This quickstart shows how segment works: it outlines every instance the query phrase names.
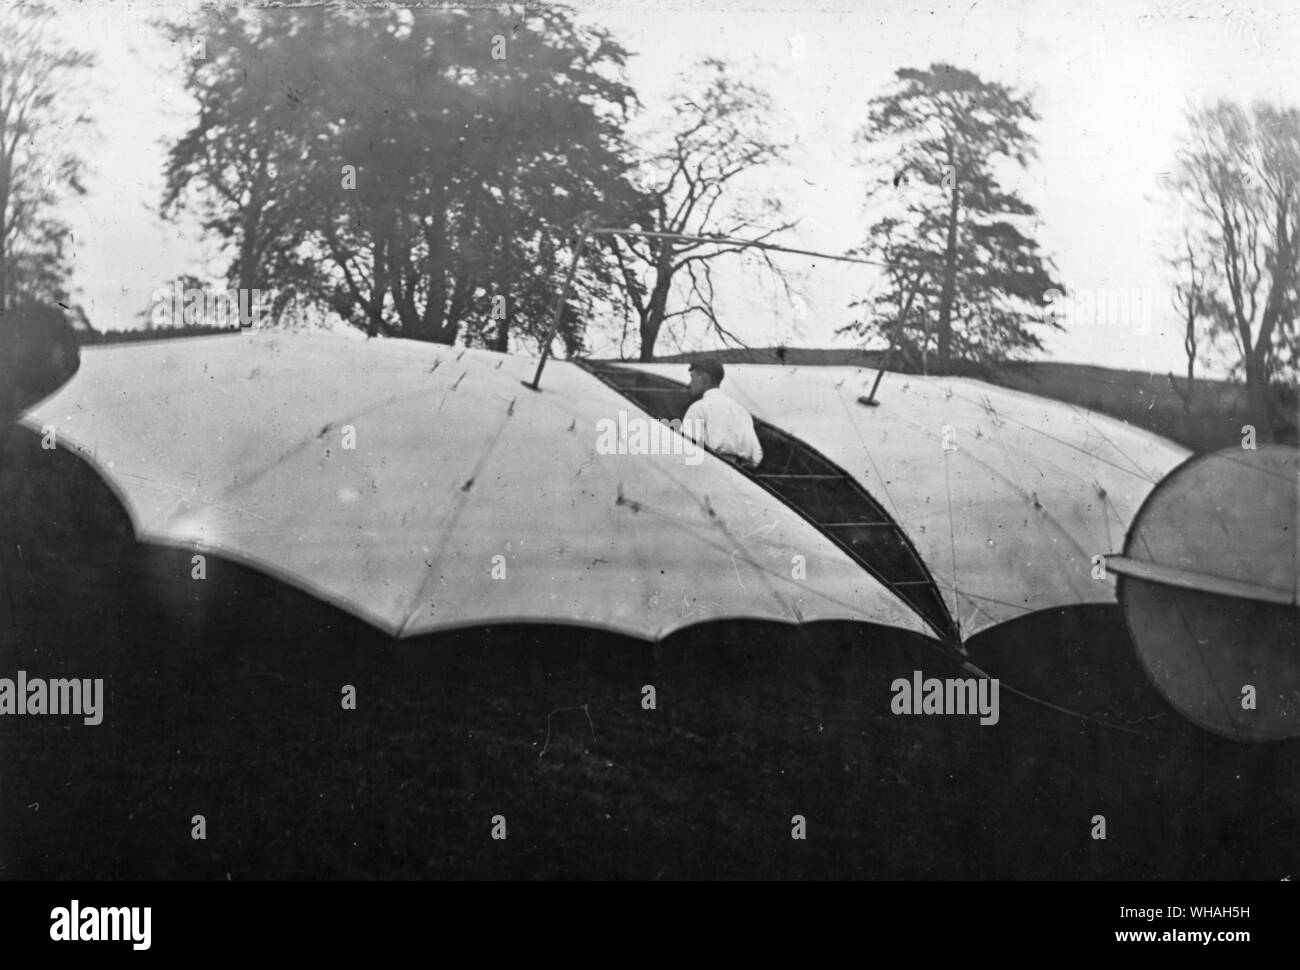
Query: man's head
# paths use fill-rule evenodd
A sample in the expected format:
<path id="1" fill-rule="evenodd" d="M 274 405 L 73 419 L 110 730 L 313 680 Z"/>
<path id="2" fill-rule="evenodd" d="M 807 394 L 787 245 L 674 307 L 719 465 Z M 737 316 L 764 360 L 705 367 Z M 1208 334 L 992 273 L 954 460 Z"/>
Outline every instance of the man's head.
<path id="1" fill-rule="evenodd" d="M 58 389 L 77 371 L 80 362 L 78 336 L 59 309 L 49 305 L 27 301 L 0 312 L 0 424 L 7 424 L 20 412 Z"/>
<path id="2" fill-rule="evenodd" d="M 700 397 L 708 390 L 719 386 L 724 378 L 724 369 L 721 362 L 711 357 L 693 362 L 689 367 L 690 379 L 690 389 L 693 397 Z"/>

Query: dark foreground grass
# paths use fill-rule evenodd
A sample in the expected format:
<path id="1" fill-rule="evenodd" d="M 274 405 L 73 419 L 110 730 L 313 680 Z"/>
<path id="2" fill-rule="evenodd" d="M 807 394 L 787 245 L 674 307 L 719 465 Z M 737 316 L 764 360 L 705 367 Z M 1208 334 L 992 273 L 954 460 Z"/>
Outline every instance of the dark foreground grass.
<path id="1" fill-rule="evenodd" d="M 482 628 L 395 642 L 334 608 L 250 570 L 209 557 L 207 581 L 191 580 L 189 553 L 135 543 L 111 496 L 81 462 L 64 457 L 54 479 L 16 473 L 32 452 L 12 442 L 0 478 L 7 500 L 0 515 L 0 675 L 104 677 L 107 697 L 104 724 L 91 728 L 72 718 L 0 717 L 0 876 L 11 879 L 748 878 L 1279 878 L 1300 873 L 1300 746 L 1247 746 L 1217 740 L 1188 725 L 1148 687 L 1114 607 L 1068 610 L 1028 618 L 977 640 L 970 648 L 980 666 L 1041 699 L 1091 716 L 1084 720 L 1001 691 L 999 724 L 983 727 L 973 717 L 893 716 L 889 704 L 894 677 L 960 675 L 922 639 L 888 630 L 847 624 L 714 623 L 684 631 L 657 646 L 589 630 L 540 626 Z M 344 684 L 357 688 L 357 710 L 340 707 Z M 657 710 L 642 709 L 642 685 L 656 687 Z M 807 840 L 790 838 L 795 814 L 806 817 Z M 192 816 L 206 818 L 206 840 L 191 838 Z M 505 816 L 507 839 L 491 839 L 494 815 Z M 1098 814 L 1106 816 L 1106 840 L 1089 837 Z"/>

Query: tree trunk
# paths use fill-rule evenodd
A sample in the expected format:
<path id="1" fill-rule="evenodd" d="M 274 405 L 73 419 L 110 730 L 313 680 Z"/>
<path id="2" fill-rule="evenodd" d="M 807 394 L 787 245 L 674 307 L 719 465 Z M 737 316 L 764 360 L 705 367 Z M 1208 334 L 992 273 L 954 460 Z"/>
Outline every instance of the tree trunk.
<path id="1" fill-rule="evenodd" d="M 241 291 L 251 294 L 252 290 L 260 288 L 256 249 L 257 234 L 259 230 L 259 221 L 256 211 L 246 210 L 241 213 L 241 237 L 236 269 L 237 286 Z"/>
<path id="2" fill-rule="evenodd" d="M 657 284 L 646 311 L 640 322 L 640 349 L 639 358 L 641 362 L 652 362 L 654 358 L 654 347 L 666 313 L 668 287 Z"/>
<path id="3" fill-rule="evenodd" d="M 392 299 L 402 333 L 407 336 L 416 337 L 421 327 L 421 316 L 417 310 L 414 298 L 415 279 L 419 270 L 411 262 L 411 244 L 405 234 L 406 226 L 395 227 L 390 236 L 387 264 L 388 268 L 386 287 Z"/>
<path id="4" fill-rule="evenodd" d="M 1268 443 L 1273 441 L 1272 426 L 1268 401 L 1268 378 L 1263 354 L 1253 351 L 1245 356 L 1245 369 L 1247 408 L 1247 421 L 1255 427 L 1255 440 L 1259 443 Z"/>
<path id="5" fill-rule="evenodd" d="M 954 178 L 949 215 L 949 222 L 943 268 L 943 275 L 939 309 L 937 346 L 939 373 L 949 373 L 952 339 L 952 311 L 954 303 L 957 266 L 957 243 L 958 215 L 960 202 L 958 184 Z"/>
<path id="6" fill-rule="evenodd" d="M 508 315 L 499 320 L 497 329 L 492 339 L 490 349 L 502 353 L 508 352 L 509 346 L 509 324 Z M 507 302 L 507 306 L 511 305 Z"/>
<path id="7" fill-rule="evenodd" d="M 373 251 L 372 272 L 372 281 L 370 298 L 366 306 L 367 322 L 367 336 L 374 337 L 379 335 L 383 328 L 383 309 L 388 275 L 387 246 L 388 242 L 386 228 L 377 224 L 372 231 L 372 247 Z"/>
<path id="8" fill-rule="evenodd" d="M 410 296 L 409 287 L 403 285 L 407 275 L 413 272 L 404 253 L 400 257 L 392 260 L 389 272 L 389 290 L 404 334 L 415 335 L 420 331 L 420 318 L 415 309 L 414 301 Z"/>
<path id="9" fill-rule="evenodd" d="M 0 310 L 8 308 L 8 283 L 9 267 L 7 239 L 7 221 L 5 217 L 5 208 L 7 208 L 7 199 L 0 199 Z"/>
<path id="10" fill-rule="evenodd" d="M 475 282 L 470 278 L 468 268 L 462 266 L 457 271 L 456 277 L 453 281 L 449 305 L 440 325 L 426 338 L 434 342 L 449 345 L 453 345 L 459 332 L 461 322 L 469 302 L 469 296 L 475 288 Z"/>
<path id="11" fill-rule="evenodd" d="M 444 251 L 446 229 L 447 209 L 445 198 L 445 187 L 440 187 L 432 216 L 422 224 L 426 248 L 425 272 L 428 280 L 425 305 L 421 315 L 422 326 L 429 329 L 440 327 L 446 313 L 447 285 L 446 255 Z"/>
<path id="12" fill-rule="evenodd" d="M 0 155 L 0 310 L 8 309 L 10 263 L 9 258 L 10 249 L 8 243 L 9 232 L 8 207 L 12 191 L 12 159 L 7 155 Z M 4 116 L 0 115 L 0 136 L 5 132 Z M 0 137 L 0 143 L 4 143 L 4 138 Z"/>
<path id="13" fill-rule="evenodd" d="M 656 282 L 645 312 L 641 317 L 640 326 L 640 349 L 639 358 L 641 362 L 650 362 L 654 360 L 654 347 L 665 317 L 672 276 L 672 259 L 674 254 L 668 241 L 664 240 L 658 255 L 656 270 Z"/>

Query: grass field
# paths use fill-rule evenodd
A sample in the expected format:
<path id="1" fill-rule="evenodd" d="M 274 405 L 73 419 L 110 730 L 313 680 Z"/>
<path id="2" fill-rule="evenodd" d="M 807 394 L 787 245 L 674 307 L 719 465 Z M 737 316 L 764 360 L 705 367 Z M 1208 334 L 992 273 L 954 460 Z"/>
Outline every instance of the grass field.
<path id="1" fill-rule="evenodd" d="M 969 644 L 975 661 L 1012 687 L 1085 716 L 1064 714 L 1002 690 L 998 725 L 980 726 L 975 718 L 890 715 L 890 685 L 895 677 L 959 675 L 924 640 L 894 631 L 848 624 L 712 623 L 653 644 L 570 627 L 487 628 L 395 641 L 313 598 L 246 569 L 210 557 L 207 582 L 191 581 L 189 552 L 138 544 L 112 494 L 80 460 L 40 452 L 30 432 L 13 430 L 0 463 L 0 675 L 103 677 L 108 698 L 102 726 L 62 718 L 0 718 L 0 877 L 9 879 L 562 878 L 1255 878 L 1300 876 L 1300 743 L 1240 746 L 1190 727 L 1147 685 L 1115 607 L 1054 611 L 999 628 Z M 357 710 L 341 709 L 344 684 L 357 688 Z M 1090 838 L 1094 815 L 1106 816 L 1107 839 Z M 807 839 L 791 839 L 793 815 L 806 818 Z M 643 685 L 656 688 L 656 710 L 641 708 Z M 505 816 L 507 839 L 491 839 L 494 815 Z M 205 817 L 206 839 L 191 838 L 194 815 Z"/>

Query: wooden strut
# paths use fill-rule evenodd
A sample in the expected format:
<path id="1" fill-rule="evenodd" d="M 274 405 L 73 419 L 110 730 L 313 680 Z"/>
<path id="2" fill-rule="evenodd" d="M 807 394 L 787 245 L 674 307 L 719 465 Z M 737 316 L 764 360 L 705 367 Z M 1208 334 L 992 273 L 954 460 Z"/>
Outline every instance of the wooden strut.
<path id="1" fill-rule="evenodd" d="M 766 472 L 736 465 L 737 470 L 819 531 L 872 576 L 896 592 L 936 634 L 952 653 L 965 656 L 960 633 L 927 567 L 901 526 L 892 519 L 864 486 L 806 442 L 757 418 L 755 424 L 761 440 L 768 433 L 784 443 L 785 463 L 780 471 Z M 617 365 L 578 361 L 579 366 L 662 421 L 661 390 L 670 385 L 680 395 L 687 388 L 666 377 L 628 371 Z M 803 488 L 788 491 L 781 486 L 794 482 L 822 484 L 840 482 L 850 491 L 850 502 L 836 501 L 832 507 L 819 507 Z M 882 562 L 876 558 L 893 546 L 901 546 L 904 557 L 889 556 Z M 825 487 L 813 491 L 812 496 L 828 497 Z M 802 472 L 791 471 L 795 462 L 809 470 Z M 635 381 L 625 381 L 622 375 L 634 375 Z M 827 469 L 821 473 L 811 470 L 816 466 Z M 881 546 L 881 531 L 887 532 Z"/>
<path id="2" fill-rule="evenodd" d="M 899 315 L 894 331 L 891 335 L 890 343 L 869 394 L 858 398 L 859 403 L 869 406 L 875 406 L 879 403 L 875 397 L 884 372 L 888 369 L 894 348 L 901 337 L 902 328 L 924 276 L 924 270 L 918 270 L 912 285 L 906 302 Z"/>
<path id="3" fill-rule="evenodd" d="M 587 240 L 592 235 L 621 235 L 740 246 L 816 257 L 836 261 L 881 266 L 889 265 L 877 261 L 781 246 L 754 240 L 745 240 L 722 236 L 699 236 L 684 234 L 609 228 L 592 228 L 589 218 L 581 224 L 580 233 L 564 283 L 557 297 L 548 331 L 543 341 L 540 360 L 532 382 L 521 382 L 534 391 L 539 390 L 540 377 L 550 354 L 551 345 L 558 331 L 564 304 L 573 280 Z"/>
<path id="4" fill-rule="evenodd" d="M 1297 592 L 1293 589 L 1285 589 L 1251 581 L 1229 578 L 1178 567 L 1140 560 L 1117 554 L 1108 554 L 1104 557 L 1106 568 L 1118 574 L 1163 585 L 1201 592 L 1293 607 L 1297 606 Z"/>
<path id="5" fill-rule="evenodd" d="M 579 235 L 563 286 L 557 296 L 553 311 L 551 323 L 543 343 L 541 357 L 532 384 L 524 383 L 534 391 L 539 390 L 540 377 L 550 353 L 551 345 L 558 330 L 566 298 L 574 277 L 588 237 L 591 232 L 589 221 L 583 221 Z"/>
<path id="6" fill-rule="evenodd" d="M 879 261 L 783 246 L 756 240 L 747 240 L 718 235 L 702 236 L 678 233 L 603 228 L 590 230 L 592 235 L 622 235 L 696 242 L 704 242 L 745 247 L 810 256 L 836 261 L 879 266 L 888 268 L 889 264 Z"/>

